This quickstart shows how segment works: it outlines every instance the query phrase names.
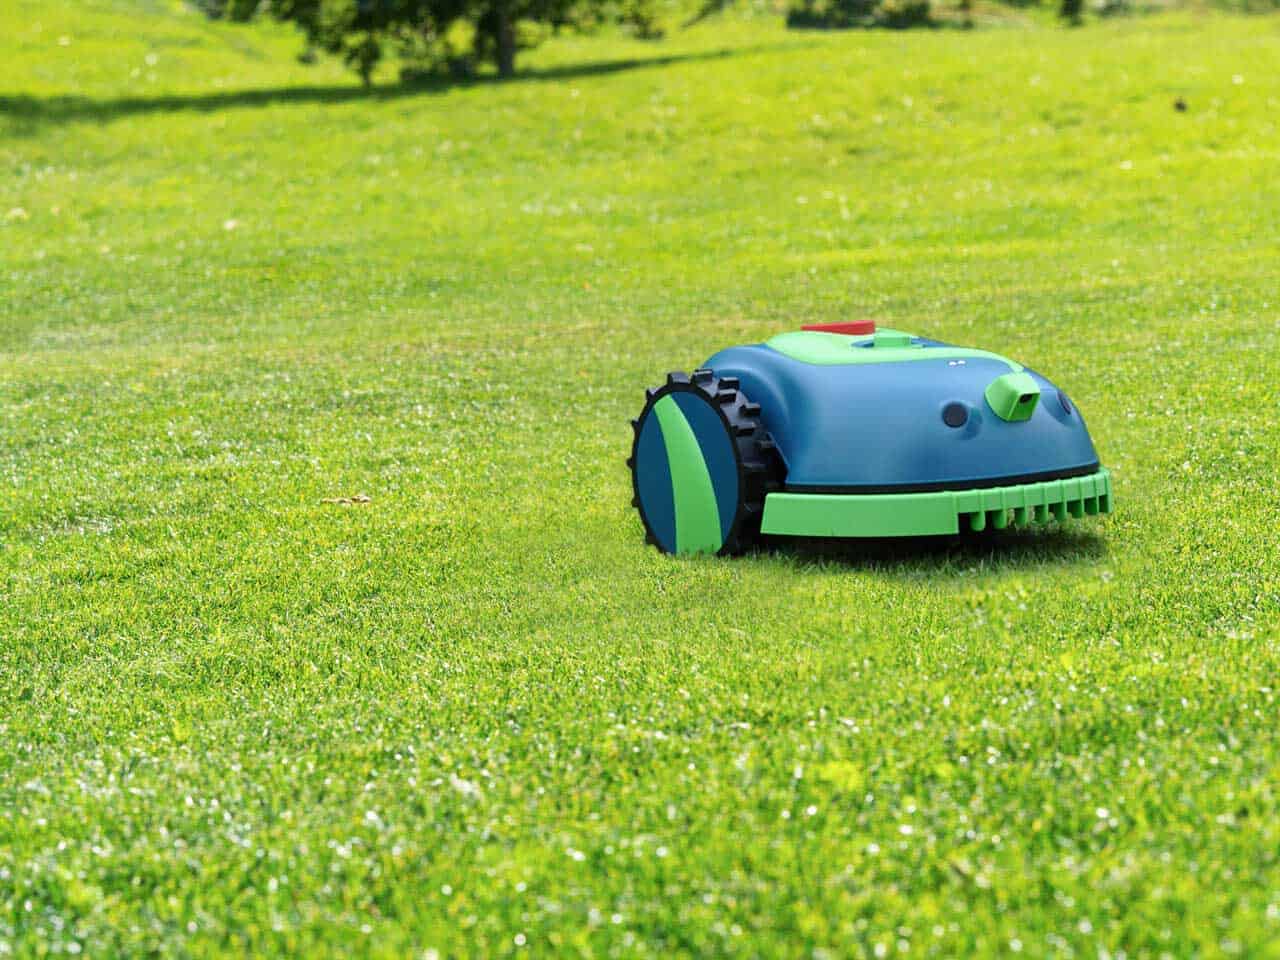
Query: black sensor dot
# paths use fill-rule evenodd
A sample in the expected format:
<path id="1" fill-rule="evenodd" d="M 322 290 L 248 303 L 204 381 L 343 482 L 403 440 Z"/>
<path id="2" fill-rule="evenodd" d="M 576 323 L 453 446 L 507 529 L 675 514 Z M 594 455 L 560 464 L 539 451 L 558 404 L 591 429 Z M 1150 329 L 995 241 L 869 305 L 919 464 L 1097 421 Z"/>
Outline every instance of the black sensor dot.
<path id="1" fill-rule="evenodd" d="M 946 405 L 942 412 L 942 420 L 948 427 L 957 428 L 964 426 L 968 419 L 968 412 L 967 408 L 964 404 L 957 402 L 953 402 Z"/>

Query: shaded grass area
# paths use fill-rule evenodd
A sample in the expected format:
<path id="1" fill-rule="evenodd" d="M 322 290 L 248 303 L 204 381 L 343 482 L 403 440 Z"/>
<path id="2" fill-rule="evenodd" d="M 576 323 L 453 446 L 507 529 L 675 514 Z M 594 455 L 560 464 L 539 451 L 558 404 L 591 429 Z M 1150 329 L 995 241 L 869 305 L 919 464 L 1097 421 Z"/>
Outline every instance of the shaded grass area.
<path id="1" fill-rule="evenodd" d="M 371 89 L 346 85 L 288 85 L 280 87 L 151 96 L 126 96 L 102 99 L 77 95 L 34 96 L 21 94 L 0 96 L 0 116 L 8 117 L 17 132 L 31 132 L 41 124 L 80 122 L 106 123 L 137 114 L 189 111 L 205 112 L 278 105 L 359 103 L 376 104 L 433 93 L 442 94 L 457 89 L 503 83 L 555 82 L 606 75 L 636 69 L 655 69 L 684 62 L 716 59 L 750 51 L 725 49 L 692 52 L 667 56 L 633 57 L 589 63 L 568 64 L 524 71 L 514 78 L 481 75 L 465 79 L 426 76 L 413 81 Z"/>
<path id="2" fill-rule="evenodd" d="M 14 952 L 315 954 L 894 955 L 1266 954 L 1280 934 L 1280 758 L 1275 729 L 1278 607 L 1276 198 L 1275 21 L 1177 16 L 1064 30 L 786 37 L 775 24 L 710 21 L 657 49 L 613 38 L 557 41 L 530 58 L 531 81 L 358 94 L 335 66 L 297 67 L 287 33 L 212 25 L 157 4 L 144 20 L 124 1 L 17 6 L 1 62 L 0 217 L 0 942 Z M 738 561 L 664 559 L 643 546 L 622 462 L 644 387 L 726 345 L 812 322 L 871 314 L 907 330 L 1008 353 L 1066 386 L 1117 479 L 1117 515 L 1053 530 L 911 544 L 774 543 Z"/>

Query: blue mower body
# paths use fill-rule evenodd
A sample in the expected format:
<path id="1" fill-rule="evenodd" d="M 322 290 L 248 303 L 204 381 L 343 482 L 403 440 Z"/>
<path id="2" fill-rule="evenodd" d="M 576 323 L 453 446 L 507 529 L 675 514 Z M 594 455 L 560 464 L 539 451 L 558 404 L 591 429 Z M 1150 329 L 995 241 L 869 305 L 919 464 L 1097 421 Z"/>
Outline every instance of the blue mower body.
<path id="1" fill-rule="evenodd" d="M 636 501 L 650 540 L 667 552 L 733 552 L 763 534 L 866 537 L 947 534 L 1111 512 L 1111 475 L 1102 468 L 1082 415 L 1066 394 L 1043 376 L 1001 356 L 861 323 L 783 333 L 762 344 L 731 347 L 715 354 L 691 376 L 676 374 L 650 396 L 636 427 L 631 461 Z"/>

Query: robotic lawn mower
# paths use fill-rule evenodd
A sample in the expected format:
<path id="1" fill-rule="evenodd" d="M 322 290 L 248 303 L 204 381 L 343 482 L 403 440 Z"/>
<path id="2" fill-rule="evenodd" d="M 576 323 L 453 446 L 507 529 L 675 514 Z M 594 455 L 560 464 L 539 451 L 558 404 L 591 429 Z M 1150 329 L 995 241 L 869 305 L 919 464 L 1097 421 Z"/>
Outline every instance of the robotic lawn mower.
<path id="1" fill-rule="evenodd" d="M 765 344 L 731 347 L 716 354 L 692 374 L 670 373 L 665 384 L 649 391 L 643 411 L 635 421 L 631 458 L 634 498 L 649 541 L 667 553 L 736 553 L 763 535 L 864 538 L 948 535 L 1112 512 L 1112 477 L 1101 465 L 1080 412 L 1064 393 L 1043 377 L 996 353 L 954 346 L 875 325 L 872 320 L 809 326 L 773 337 Z"/>

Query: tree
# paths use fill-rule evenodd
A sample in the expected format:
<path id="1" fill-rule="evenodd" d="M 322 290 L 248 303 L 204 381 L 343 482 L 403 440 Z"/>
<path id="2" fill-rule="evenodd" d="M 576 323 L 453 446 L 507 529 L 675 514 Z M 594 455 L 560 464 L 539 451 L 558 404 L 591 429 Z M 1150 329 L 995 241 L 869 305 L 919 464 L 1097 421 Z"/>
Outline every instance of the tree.
<path id="1" fill-rule="evenodd" d="M 931 21 L 931 0 L 790 0 L 786 20 L 788 27 L 806 29 L 839 29 L 885 27 L 899 29 L 928 25 Z"/>
<path id="2" fill-rule="evenodd" d="M 211 15 L 246 21 L 262 11 L 280 20 L 295 23 L 305 35 L 308 48 L 339 55 L 368 84 L 388 42 L 421 58 L 434 58 L 438 64 L 447 60 L 447 40 L 453 27 L 461 22 L 473 28 L 473 59 L 494 64 L 502 78 L 514 75 L 518 48 L 533 44 L 529 30 L 521 30 L 522 25 L 543 24 L 558 28 L 604 6 L 609 0 L 264 0 L 202 0 Z"/>

